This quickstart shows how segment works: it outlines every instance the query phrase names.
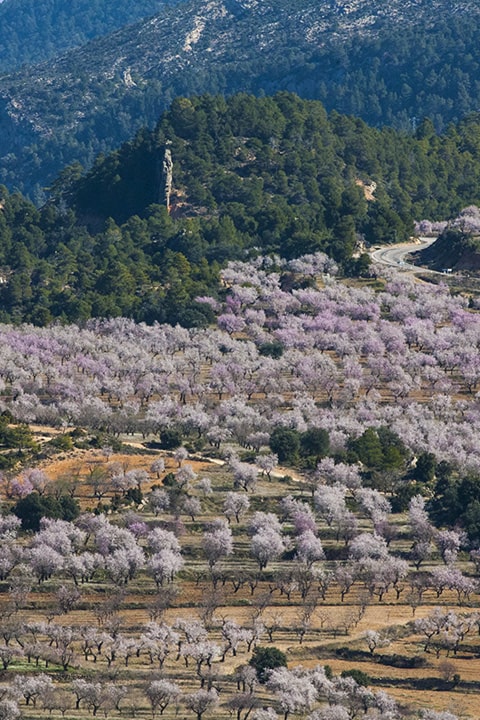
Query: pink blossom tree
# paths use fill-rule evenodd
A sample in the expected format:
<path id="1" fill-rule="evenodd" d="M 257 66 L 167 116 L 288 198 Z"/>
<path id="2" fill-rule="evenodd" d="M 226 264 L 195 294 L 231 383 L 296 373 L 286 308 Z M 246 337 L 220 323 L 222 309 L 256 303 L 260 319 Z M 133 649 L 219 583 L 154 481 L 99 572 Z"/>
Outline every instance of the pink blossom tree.
<path id="1" fill-rule="evenodd" d="M 204 534 L 202 543 L 204 552 L 207 558 L 210 569 L 213 569 L 219 561 L 233 553 L 233 538 L 231 530 L 226 522 L 219 519 L 213 523 L 208 531 Z"/>
<path id="2" fill-rule="evenodd" d="M 232 492 L 228 492 L 226 495 L 223 507 L 224 513 L 230 523 L 231 517 L 235 517 L 236 522 L 239 523 L 240 519 L 248 510 L 250 506 L 250 502 L 247 496 L 240 493 Z"/>

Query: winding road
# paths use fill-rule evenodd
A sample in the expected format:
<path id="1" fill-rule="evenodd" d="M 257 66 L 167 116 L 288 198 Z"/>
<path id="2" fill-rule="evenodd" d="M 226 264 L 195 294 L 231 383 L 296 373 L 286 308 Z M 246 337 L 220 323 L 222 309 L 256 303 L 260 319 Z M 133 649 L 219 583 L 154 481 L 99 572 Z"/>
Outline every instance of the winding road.
<path id="1" fill-rule="evenodd" d="M 409 254 L 426 248 L 435 242 L 436 238 L 428 238 L 422 237 L 420 241 L 400 244 L 383 246 L 370 252 L 371 259 L 378 263 L 396 268 L 400 271 L 410 272 L 414 271 L 418 272 L 421 271 L 436 272 L 408 262 L 404 259 Z"/>

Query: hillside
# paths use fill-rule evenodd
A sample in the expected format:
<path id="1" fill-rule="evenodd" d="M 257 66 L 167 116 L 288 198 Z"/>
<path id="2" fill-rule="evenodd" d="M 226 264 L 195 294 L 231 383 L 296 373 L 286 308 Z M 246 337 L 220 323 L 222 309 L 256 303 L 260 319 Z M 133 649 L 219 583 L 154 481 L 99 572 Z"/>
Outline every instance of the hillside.
<path id="1" fill-rule="evenodd" d="M 388 123 L 410 131 L 428 114 L 439 129 L 480 106 L 476 42 L 480 9 L 475 2 L 458 3 L 454 10 L 446 2 L 382 3 L 372 0 L 353 3 L 288 3 L 278 0 L 269 3 L 191 0 L 154 17 L 129 26 L 46 63 L 0 79 L 1 159 L 0 182 L 27 190 L 40 203 L 44 197 L 42 188 L 49 184 L 64 164 L 77 160 L 89 167 L 97 153 L 116 147 L 143 125 L 152 126 L 175 96 L 206 92 L 227 94 L 241 90 L 259 94 L 285 90 L 296 90 L 305 97 L 322 99 L 328 108 L 356 114 L 376 125 Z"/>
<path id="2" fill-rule="evenodd" d="M 72 48 L 81 46 L 93 39 L 110 33 L 136 21 L 159 12 L 166 5 L 174 5 L 176 0 L 138 0 L 134 3 L 129 3 L 124 0 L 43 0 L 39 3 L 35 0 L 8 0 L 0 3 L 0 72 L 5 73 L 20 67 L 52 58 Z"/>
<path id="3" fill-rule="evenodd" d="M 480 269 L 480 239 L 478 235 L 476 237 L 469 233 L 462 232 L 461 230 L 452 228 L 444 231 L 437 241 L 424 251 L 418 254 L 420 262 L 435 270 L 449 269 L 451 271 L 466 271 L 477 274 Z"/>
<path id="4" fill-rule="evenodd" d="M 412 255 L 416 261 L 438 272 L 449 268 L 449 272 L 464 271 L 471 276 L 477 276 L 480 269 L 480 209 L 475 204 L 463 209 L 458 216 L 433 228 L 437 232 L 430 232 L 429 221 L 418 224 L 417 229 L 420 234 L 429 234 L 433 236 L 437 235 L 436 241 L 424 250 Z"/>
<path id="5" fill-rule="evenodd" d="M 196 296 L 221 293 L 217 272 L 226 261 L 254 257 L 260 252 L 291 258 L 320 251 L 329 254 L 347 276 L 365 273 L 369 264 L 364 257 L 352 257 L 360 241 L 367 244 L 403 241 L 413 233 L 415 217 L 454 217 L 462 207 L 480 202 L 480 151 L 475 148 L 480 126 L 477 116 L 449 129 L 448 134 L 437 136 L 428 122 L 421 125 L 416 138 L 388 129 L 373 129 L 358 119 L 332 112 L 329 116 L 319 101 L 306 101 L 286 92 L 268 99 L 241 94 L 228 98 L 205 96 L 176 99 L 153 131 L 144 130 L 112 154 L 98 156 L 91 171 L 85 174 L 77 164 L 65 168 L 53 186 L 51 200 L 39 210 L 22 197 L 3 188 L 0 218 L 0 321 L 25 321 L 43 325 L 58 317 L 64 321 L 81 321 L 93 316 L 127 316 L 147 322 L 162 321 L 192 326 L 210 323 L 211 309 L 195 302 Z M 165 204 L 163 164 L 167 148 L 171 155 L 173 170 L 168 213 Z"/>

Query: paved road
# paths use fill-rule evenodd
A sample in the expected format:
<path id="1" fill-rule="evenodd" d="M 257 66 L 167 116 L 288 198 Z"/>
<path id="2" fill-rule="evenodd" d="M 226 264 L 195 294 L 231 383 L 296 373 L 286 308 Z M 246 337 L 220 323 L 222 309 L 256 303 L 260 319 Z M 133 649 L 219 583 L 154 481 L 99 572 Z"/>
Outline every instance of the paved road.
<path id="1" fill-rule="evenodd" d="M 408 254 L 419 250 L 423 250 L 434 242 L 436 238 L 421 238 L 421 243 L 404 243 L 393 245 L 384 246 L 370 252 L 370 255 L 375 262 L 397 268 L 398 270 L 407 272 L 418 271 L 424 271 L 428 269 L 406 262 L 405 258 Z"/>

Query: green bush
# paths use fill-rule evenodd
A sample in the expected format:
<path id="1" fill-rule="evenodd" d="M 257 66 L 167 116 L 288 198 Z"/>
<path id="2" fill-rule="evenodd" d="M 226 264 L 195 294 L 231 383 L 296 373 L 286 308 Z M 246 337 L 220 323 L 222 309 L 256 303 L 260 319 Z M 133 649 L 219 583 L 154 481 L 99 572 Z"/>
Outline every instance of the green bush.
<path id="1" fill-rule="evenodd" d="M 330 448 L 330 439 L 328 431 L 322 428 L 317 428 L 313 427 L 300 434 L 300 438 L 301 452 L 307 456 L 314 455 L 321 457 L 328 455 Z"/>
<path id="2" fill-rule="evenodd" d="M 179 447 L 182 443 L 182 434 L 180 430 L 176 428 L 168 428 L 161 432 L 160 439 L 162 449 L 175 449 Z"/>
<path id="3" fill-rule="evenodd" d="M 272 451 L 277 454 L 280 463 L 294 464 L 298 461 L 298 457 L 300 446 L 300 433 L 295 430 L 283 427 L 277 427 L 272 432 L 269 443 Z"/>
<path id="4" fill-rule="evenodd" d="M 266 342 L 259 345 L 258 350 L 259 354 L 262 356 L 272 357 L 274 359 L 278 359 L 283 355 L 284 347 L 279 341 L 275 341 L 271 342 Z"/>
<path id="5" fill-rule="evenodd" d="M 35 491 L 25 497 L 20 499 L 12 509 L 13 513 L 21 520 L 23 530 L 39 531 L 41 518 L 46 517 L 66 520 L 71 521 L 78 517 L 80 510 L 78 502 L 69 495 L 64 495 L 57 499 L 49 495 L 41 496 Z"/>
<path id="6" fill-rule="evenodd" d="M 48 444 L 58 450 L 63 451 L 70 451 L 73 447 L 73 442 L 71 434 L 62 434 L 64 435 L 59 435 L 52 439 Z"/>
<path id="7" fill-rule="evenodd" d="M 255 668 L 260 682 L 263 683 L 268 679 L 269 671 L 278 667 L 287 667 L 287 659 L 286 654 L 274 646 L 266 647 L 257 646 L 255 649 L 249 662 L 250 665 Z"/>
<path id="8" fill-rule="evenodd" d="M 125 496 L 126 500 L 132 502 L 136 504 L 140 504 L 143 499 L 143 494 L 140 488 L 136 487 L 134 488 L 129 488 L 127 491 Z"/>
<path id="9" fill-rule="evenodd" d="M 168 487 L 174 488 L 178 487 L 178 485 L 175 474 L 172 472 L 168 472 L 163 479 L 163 486 Z"/>
<path id="10" fill-rule="evenodd" d="M 381 427 L 379 428 L 367 428 L 360 437 L 350 440 L 348 444 L 348 449 L 351 455 L 349 460 L 352 462 L 360 461 L 368 468 L 372 468 L 382 471 L 397 469 L 404 467 L 409 455 L 408 450 L 400 438 L 387 427 Z"/>
<path id="11" fill-rule="evenodd" d="M 368 686 L 371 682 L 369 675 L 363 671 L 355 668 L 350 669 L 342 671 L 341 676 L 343 678 L 352 677 L 358 685 L 364 686 Z"/>

